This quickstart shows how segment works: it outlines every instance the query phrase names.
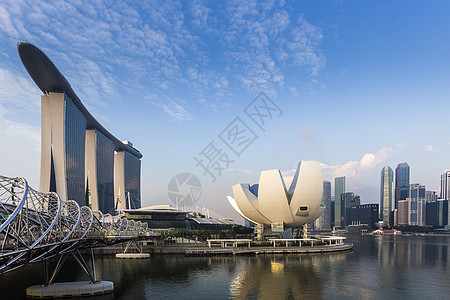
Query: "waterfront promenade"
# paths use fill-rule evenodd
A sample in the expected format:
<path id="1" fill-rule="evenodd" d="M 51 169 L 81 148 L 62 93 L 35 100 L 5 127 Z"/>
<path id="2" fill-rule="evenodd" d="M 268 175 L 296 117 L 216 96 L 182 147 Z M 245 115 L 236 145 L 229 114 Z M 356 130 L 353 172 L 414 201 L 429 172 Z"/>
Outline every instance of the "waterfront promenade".
<path id="1" fill-rule="evenodd" d="M 331 245 L 313 246 L 304 246 L 300 247 L 296 246 L 280 247 L 272 247 L 274 246 L 266 247 L 222 247 L 202 248 L 198 247 L 194 248 L 185 248 L 185 254 L 188 255 L 199 256 L 222 255 L 240 255 L 251 254 L 255 255 L 264 254 L 295 254 L 330 253 L 335 252 L 348 251 L 352 249 L 353 245 L 352 243 L 348 243 L 344 244 Z"/>

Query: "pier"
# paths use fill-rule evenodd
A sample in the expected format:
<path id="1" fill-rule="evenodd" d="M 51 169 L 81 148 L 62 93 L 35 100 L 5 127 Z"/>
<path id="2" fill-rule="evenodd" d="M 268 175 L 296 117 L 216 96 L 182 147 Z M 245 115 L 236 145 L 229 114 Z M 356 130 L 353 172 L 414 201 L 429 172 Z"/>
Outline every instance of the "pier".
<path id="1" fill-rule="evenodd" d="M 339 244 L 316 246 L 304 246 L 300 247 L 296 246 L 280 247 L 231 247 L 193 248 L 185 248 L 185 254 L 189 256 L 201 256 L 224 255 L 243 255 L 248 254 L 252 255 L 267 254 L 300 254 L 327 253 L 347 251 L 351 250 L 353 247 L 353 243 L 342 243 L 344 244 Z"/>

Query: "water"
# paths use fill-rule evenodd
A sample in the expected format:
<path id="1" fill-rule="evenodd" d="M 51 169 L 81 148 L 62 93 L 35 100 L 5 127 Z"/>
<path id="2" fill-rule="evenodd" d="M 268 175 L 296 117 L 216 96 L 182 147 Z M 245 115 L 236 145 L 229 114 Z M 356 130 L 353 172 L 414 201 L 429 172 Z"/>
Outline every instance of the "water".
<path id="1" fill-rule="evenodd" d="M 92 298 L 101 300 L 112 299 L 425 299 L 450 299 L 450 273 L 448 263 L 450 259 L 450 237 L 374 237 L 367 236 L 350 239 L 354 244 L 354 250 L 346 253 L 315 255 L 277 255 L 205 257 L 187 257 L 180 255 L 155 256 L 145 260 L 130 260 L 116 259 L 112 256 L 98 256 L 96 265 L 99 279 L 114 281 L 116 290 L 113 294 Z M 25 297 L 26 286 L 43 283 L 42 265 L 36 264 L 1 276 L 0 285 L 0 299 L 21 299 Z M 88 280 L 73 261 L 68 261 L 58 277 L 58 281 Z"/>

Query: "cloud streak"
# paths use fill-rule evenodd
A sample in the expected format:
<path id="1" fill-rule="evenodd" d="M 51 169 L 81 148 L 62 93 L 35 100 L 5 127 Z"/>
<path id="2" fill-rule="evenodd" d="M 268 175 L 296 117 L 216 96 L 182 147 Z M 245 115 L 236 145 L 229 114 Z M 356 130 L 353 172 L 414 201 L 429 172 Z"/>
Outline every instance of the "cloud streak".
<path id="1" fill-rule="evenodd" d="M 32 41 L 46 52 L 71 83 L 83 102 L 89 107 L 102 107 L 112 101 L 120 101 L 123 93 L 131 94 L 158 107 L 172 118 L 183 121 L 192 120 L 197 104 L 218 111 L 229 106 L 236 91 L 244 89 L 251 93 L 263 91 L 274 97 L 283 88 L 288 69 L 307 72 L 314 80 L 325 66 L 326 60 L 318 47 L 323 37 L 320 28 L 307 22 L 301 14 L 285 6 L 283 2 L 233 1 L 224 3 L 196 1 L 189 3 L 174 1 L 137 2 L 133 1 L 80 3 L 55 0 L 30 2 L 19 0 L 5 0 L 0 5 L 0 38 L 16 42 L 21 39 Z M 295 94 L 295 88 L 290 91 Z"/>

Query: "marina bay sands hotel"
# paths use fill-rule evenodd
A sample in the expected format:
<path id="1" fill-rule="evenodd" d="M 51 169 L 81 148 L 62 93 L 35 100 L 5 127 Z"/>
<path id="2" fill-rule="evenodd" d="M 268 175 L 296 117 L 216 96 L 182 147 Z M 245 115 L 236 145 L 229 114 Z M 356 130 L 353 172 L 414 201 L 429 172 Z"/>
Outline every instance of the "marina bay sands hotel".
<path id="1" fill-rule="evenodd" d="M 44 94 L 41 98 L 41 153 L 40 192 L 56 192 L 64 200 L 74 200 L 80 205 L 88 205 L 94 210 L 99 210 L 105 213 L 110 213 L 117 209 L 140 208 L 140 174 L 142 154 L 128 141 L 122 142 L 105 129 L 89 112 L 73 90 L 68 82 L 52 62 L 43 52 L 33 45 L 25 42 L 19 42 L 18 49 L 20 58 L 30 76 Z"/>

